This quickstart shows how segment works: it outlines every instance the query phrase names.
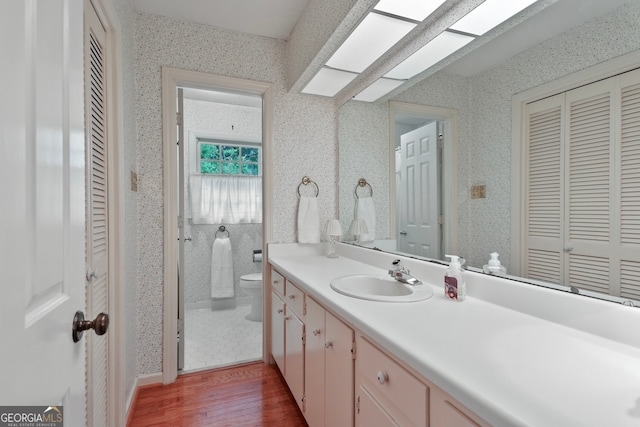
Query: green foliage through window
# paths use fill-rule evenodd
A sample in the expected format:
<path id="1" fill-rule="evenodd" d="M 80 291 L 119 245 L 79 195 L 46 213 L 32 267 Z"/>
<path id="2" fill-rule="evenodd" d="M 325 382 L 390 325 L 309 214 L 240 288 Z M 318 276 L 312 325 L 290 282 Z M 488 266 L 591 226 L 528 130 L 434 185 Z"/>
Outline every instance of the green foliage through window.
<path id="1" fill-rule="evenodd" d="M 227 145 L 205 142 L 200 142 L 198 145 L 199 149 L 200 173 L 205 174 L 236 175 L 260 176 L 260 148 L 256 147 L 235 145 Z"/>

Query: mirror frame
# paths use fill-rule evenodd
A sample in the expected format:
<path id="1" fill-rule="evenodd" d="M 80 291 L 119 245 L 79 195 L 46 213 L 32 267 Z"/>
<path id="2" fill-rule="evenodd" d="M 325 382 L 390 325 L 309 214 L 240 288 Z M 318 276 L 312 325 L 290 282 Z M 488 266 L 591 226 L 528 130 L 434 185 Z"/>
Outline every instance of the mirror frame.
<path id="1" fill-rule="evenodd" d="M 422 116 L 444 122 L 444 132 L 443 165 L 445 165 L 442 176 L 443 180 L 441 191 L 443 192 L 443 205 L 442 210 L 444 219 L 443 230 L 443 246 L 445 254 L 458 254 L 458 170 L 458 114 L 457 110 L 397 101 L 389 101 L 389 222 L 389 235 L 397 241 L 396 218 L 396 188 L 395 157 L 396 115 L 403 113 Z"/>

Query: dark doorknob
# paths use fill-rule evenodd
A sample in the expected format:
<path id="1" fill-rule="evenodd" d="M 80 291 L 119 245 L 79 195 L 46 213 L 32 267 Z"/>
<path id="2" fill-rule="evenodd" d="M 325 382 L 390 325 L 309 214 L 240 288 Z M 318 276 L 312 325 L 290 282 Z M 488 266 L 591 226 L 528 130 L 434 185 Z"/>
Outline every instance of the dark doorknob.
<path id="1" fill-rule="evenodd" d="M 72 330 L 73 341 L 77 343 L 82 337 L 85 330 L 93 329 L 97 335 L 103 335 L 107 332 L 109 324 L 109 318 L 108 314 L 102 313 L 98 314 L 93 321 L 85 320 L 84 313 L 81 311 L 77 311 L 74 316 Z"/>

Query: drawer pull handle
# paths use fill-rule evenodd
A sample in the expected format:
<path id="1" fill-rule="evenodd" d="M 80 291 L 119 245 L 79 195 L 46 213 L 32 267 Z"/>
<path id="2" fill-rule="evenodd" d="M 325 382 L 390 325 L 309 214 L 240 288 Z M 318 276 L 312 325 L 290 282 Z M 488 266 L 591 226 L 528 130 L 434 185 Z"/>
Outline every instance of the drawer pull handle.
<path id="1" fill-rule="evenodd" d="M 382 371 L 379 371 L 377 374 L 377 379 L 380 384 L 383 385 L 389 380 L 389 377 L 387 373 Z"/>
<path id="2" fill-rule="evenodd" d="M 285 320 L 287 321 L 291 319 L 291 316 L 285 316 L 284 319 Z"/>
<path id="3" fill-rule="evenodd" d="M 292 295 L 288 295 L 288 298 L 291 300 L 295 299 L 295 294 L 290 294 Z"/>
<path id="4" fill-rule="evenodd" d="M 282 314 L 284 310 L 282 309 L 278 309 L 277 312 L 278 314 Z"/>
<path id="5" fill-rule="evenodd" d="M 333 342 L 331 341 L 326 341 L 325 344 L 325 349 L 328 349 L 333 347 Z"/>
<path id="6" fill-rule="evenodd" d="M 275 285 L 279 284 L 279 280 L 273 280 L 273 284 Z"/>
<path id="7" fill-rule="evenodd" d="M 312 332 L 314 336 L 318 336 L 321 332 L 321 330 L 316 328 L 312 330 Z"/>

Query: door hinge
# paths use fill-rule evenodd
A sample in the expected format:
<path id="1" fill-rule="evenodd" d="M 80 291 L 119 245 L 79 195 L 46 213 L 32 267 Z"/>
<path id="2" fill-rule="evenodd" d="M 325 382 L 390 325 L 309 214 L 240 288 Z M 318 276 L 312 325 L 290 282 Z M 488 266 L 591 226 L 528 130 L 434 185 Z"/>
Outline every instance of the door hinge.
<path id="1" fill-rule="evenodd" d="M 439 149 L 443 149 L 444 147 L 444 141 L 441 136 L 439 140 L 437 142 L 437 148 Z"/>
<path id="2" fill-rule="evenodd" d="M 181 339 L 181 338 L 184 334 L 184 320 L 182 319 L 177 319 L 177 337 L 179 343 Z"/>
<path id="3" fill-rule="evenodd" d="M 303 332 L 301 339 L 302 339 L 302 343 L 305 344 L 306 344 L 306 332 Z"/>
<path id="4" fill-rule="evenodd" d="M 177 219 L 178 223 L 178 228 L 183 228 L 183 219 L 182 215 L 178 215 Z"/>
<path id="5" fill-rule="evenodd" d="M 306 410 L 306 396 L 307 395 L 303 394 L 301 399 L 302 405 L 302 411 L 305 412 Z"/>
<path id="6" fill-rule="evenodd" d="M 352 359 L 355 360 L 356 358 L 356 341 L 352 341 L 352 349 L 351 347 Z"/>
<path id="7" fill-rule="evenodd" d="M 360 396 L 359 394 L 356 398 L 355 407 L 356 405 L 356 414 L 359 414 L 360 408 Z"/>
<path id="8" fill-rule="evenodd" d="M 183 117 L 182 113 L 178 112 L 176 114 L 176 124 L 178 125 L 182 125 L 183 123 Z"/>
<path id="9" fill-rule="evenodd" d="M 444 223 L 444 216 L 441 214 L 439 214 L 438 217 L 438 224 L 441 225 Z"/>

